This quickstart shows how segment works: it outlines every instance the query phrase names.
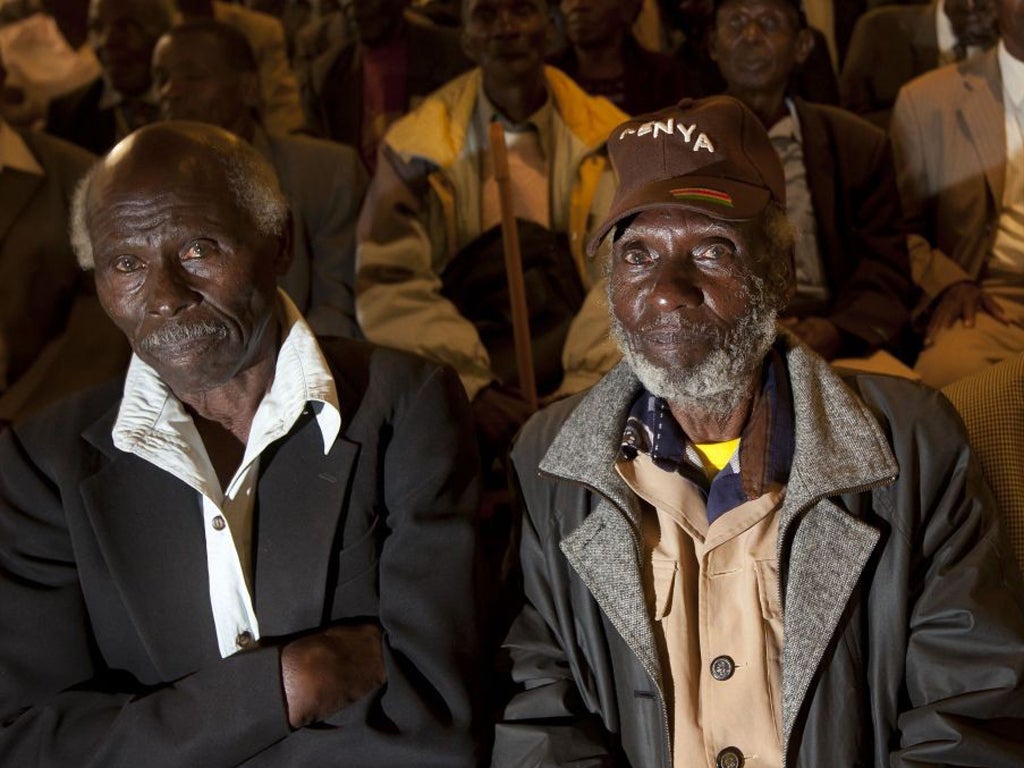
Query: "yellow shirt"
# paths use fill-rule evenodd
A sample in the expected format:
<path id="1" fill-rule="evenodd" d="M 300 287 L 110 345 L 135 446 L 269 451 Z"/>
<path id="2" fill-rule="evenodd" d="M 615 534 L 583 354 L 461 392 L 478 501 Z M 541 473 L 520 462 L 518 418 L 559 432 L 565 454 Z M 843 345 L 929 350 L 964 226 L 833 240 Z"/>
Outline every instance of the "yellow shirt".
<path id="1" fill-rule="evenodd" d="M 710 480 L 727 465 L 729 461 L 738 449 L 741 438 L 737 437 L 731 440 L 715 443 L 695 443 L 694 445 L 704 464 L 705 473 Z"/>

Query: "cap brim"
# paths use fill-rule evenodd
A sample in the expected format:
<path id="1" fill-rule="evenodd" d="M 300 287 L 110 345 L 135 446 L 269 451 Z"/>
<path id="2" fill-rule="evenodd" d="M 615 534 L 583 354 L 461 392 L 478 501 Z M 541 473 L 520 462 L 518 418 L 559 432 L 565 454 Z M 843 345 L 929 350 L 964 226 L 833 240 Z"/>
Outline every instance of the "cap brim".
<path id="1" fill-rule="evenodd" d="M 766 188 L 715 176 L 692 175 L 657 181 L 631 191 L 615 201 L 606 218 L 594 232 L 587 245 L 587 254 L 593 256 L 601 242 L 620 220 L 646 210 L 667 207 L 676 207 L 695 210 L 717 219 L 739 221 L 752 219 L 761 213 L 771 198 L 771 192 Z"/>

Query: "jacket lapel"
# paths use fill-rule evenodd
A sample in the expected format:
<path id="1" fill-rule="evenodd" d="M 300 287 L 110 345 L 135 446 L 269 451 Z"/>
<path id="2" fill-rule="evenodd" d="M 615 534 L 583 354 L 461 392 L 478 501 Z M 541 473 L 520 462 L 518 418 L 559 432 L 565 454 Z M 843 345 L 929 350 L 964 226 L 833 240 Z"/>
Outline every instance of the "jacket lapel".
<path id="1" fill-rule="evenodd" d="M 216 653 L 216 635 L 207 599 L 196 600 L 196 595 L 207 596 L 209 590 L 202 516 L 198 494 L 168 473 L 133 455 L 119 451 L 112 445 L 111 432 L 117 412 L 117 406 L 82 434 L 106 456 L 99 459 L 97 472 L 82 481 L 80 489 L 88 520 L 92 526 L 101 559 L 155 668 L 170 679 L 196 667 L 200 658 L 212 651 Z"/>
<path id="2" fill-rule="evenodd" d="M 893 481 L 899 470 L 885 435 L 872 414 L 824 362 L 783 336 L 793 390 L 796 438 L 794 460 L 779 523 L 779 563 L 784 567 L 783 744 L 788 743 L 803 702 L 862 573 L 879 540 L 880 532 L 831 499 L 841 494 L 883 486 Z M 578 483 L 582 478 L 601 496 L 590 515 L 560 543 L 563 554 L 655 682 L 661 686 L 660 667 L 640 575 L 639 505 L 614 468 L 624 421 L 640 386 L 626 364 L 622 362 L 582 399 L 551 445 L 540 465 L 541 472 Z M 618 420 L 609 421 L 608 414 L 619 414 Z"/>
<path id="3" fill-rule="evenodd" d="M 560 548 L 611 623 L 623 638 L 657 686 L 662 690 L 662 681 L 657 651 L 641 578 L 641 566 L 636 532 L 623 512 L 603 497 L 580 526 L 561 541 Z"/>
<path id="4" fill-rule="evenodd" d="M 44 177 L 5 168 L 0 174 L 0 243 L 4 240 L 10 228 L 44 181 Z"/>
<path id="5" fill-rule="evenodd" d="M 262 634 L 270 636 L 293 633 L 298 628 L 317 626 L 323 621 L 326 589 L 339 522 L 343 515 L 354 464 L 360 448 L 341 434 L 324 456 L 322 432 L 308 409 L 291 433 L 261 458 L 261 475 L 259 488 L 254 588 L 255 606 Z"/>
<path id="6" fill-rule="evenodd" d="M 656 646 L 641 579 L 640 546 L 640 510 L 636 498 L 614 468 L 628 411 L 639 390 L 639 384 L 626 364 L 621 362 L 583 398 L 552 443 L 540 465 L 542 472 L 578 482 L 577 478 L 584 478 L 599 494 L 596 506 L 578 527 L 563 538 L 560 548 L 611 623 L 630 647 L 659 688 L 662 684 Z M 609 421 L 608 414 L 618 414 L 620 418 Z"/>
<path id="7" fill-rule="evenodd" d="M 818 221 L 835 221 L 835 192 L 832 182 L 835 178 L 834 161 L 827 137 L 828 133 L 822 125 L 819 117 L 806 106 L 806 102 L 797 97 L 794 101 L 798 120 L 800 124 L 801 145 L 807 182 L 812 204 L 812 208 Z M 817 231 L 819 252 L 826 263 L 830 256 L 838 251 L 834 244 L 828 241 L 834 230 L 828 226 L 819 226 Z"/>
<path id="8" fill-rule="evenodd" d="M 1005 175 L 1005 119 L 1002 101 L 1002 87 L 996 47 L 963 64 L 963 89 L 960 93 L 957 116 L 960 127 L 975 150 L 984 172 L 990 193 L 997 206 L 1001 205 Z"/>
<path id="9" fill-rule="evenodd" d="M 798 713 L 862 573 L 880 537 L 880 532 L 831 500 L 839 494 L 883 486 L 894 481 L 899 469 L 881 427 L 860 400 L 843 384 L 826 363 L 797 345 L 787 352 L 796 418 L 794 459 L 779 524 L 779 559 L 784 587 L 783 720 L 783 745 L 788 744 Z"/>

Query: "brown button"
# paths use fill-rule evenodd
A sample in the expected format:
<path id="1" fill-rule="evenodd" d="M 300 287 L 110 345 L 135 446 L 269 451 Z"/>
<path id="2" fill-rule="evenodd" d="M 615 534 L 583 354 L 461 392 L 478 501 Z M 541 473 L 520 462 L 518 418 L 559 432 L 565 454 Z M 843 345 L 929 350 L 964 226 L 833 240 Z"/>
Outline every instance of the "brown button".
<path id="1" fill-rule="evenodd" d="M 236 638 L 236 644 L 239 649 L 247 649 L 255 646 L 255 642 L 252 633 L 246 630 L 238 634 Z"/>
<path id="2" fill-rule="evenodd" d="M 714 658 L 710 665 L 710 671 L 713 678 L 718 681 L 725 681 L 732 677 L 735 670 L 735 664 L 731 657 L 725 655 Z"/>
<path id="3" fill-rule="evenodd" d="M 741 768 L 744 764 L 744 759 L 742 753 L 737 748 L 729 746 L 719 752 L 716 758 L 716 768 Z"/>
<path id="4" fill-rule="evenodd" d="M 226 520 L 220 515 L 218 515 L 212 519 L 212 526 L 215 530 L 219 531 L 223 530 L 226 526 Z"/>

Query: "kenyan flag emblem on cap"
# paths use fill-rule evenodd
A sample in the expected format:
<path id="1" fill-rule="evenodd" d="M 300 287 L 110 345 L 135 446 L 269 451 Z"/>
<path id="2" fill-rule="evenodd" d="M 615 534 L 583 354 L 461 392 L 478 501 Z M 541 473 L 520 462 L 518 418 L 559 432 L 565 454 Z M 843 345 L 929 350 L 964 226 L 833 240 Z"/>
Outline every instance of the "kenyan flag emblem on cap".
<path id="1" fill-rule="evenodd" d="M 722 191 L 705 188 L 693 187 L 695 188 L 679 188 L 670 190 L 670 194 L 677 200 L 689 200 L 713 203 L 731 208 L 734 206 L 732 198 L 730 195 Z"/>

